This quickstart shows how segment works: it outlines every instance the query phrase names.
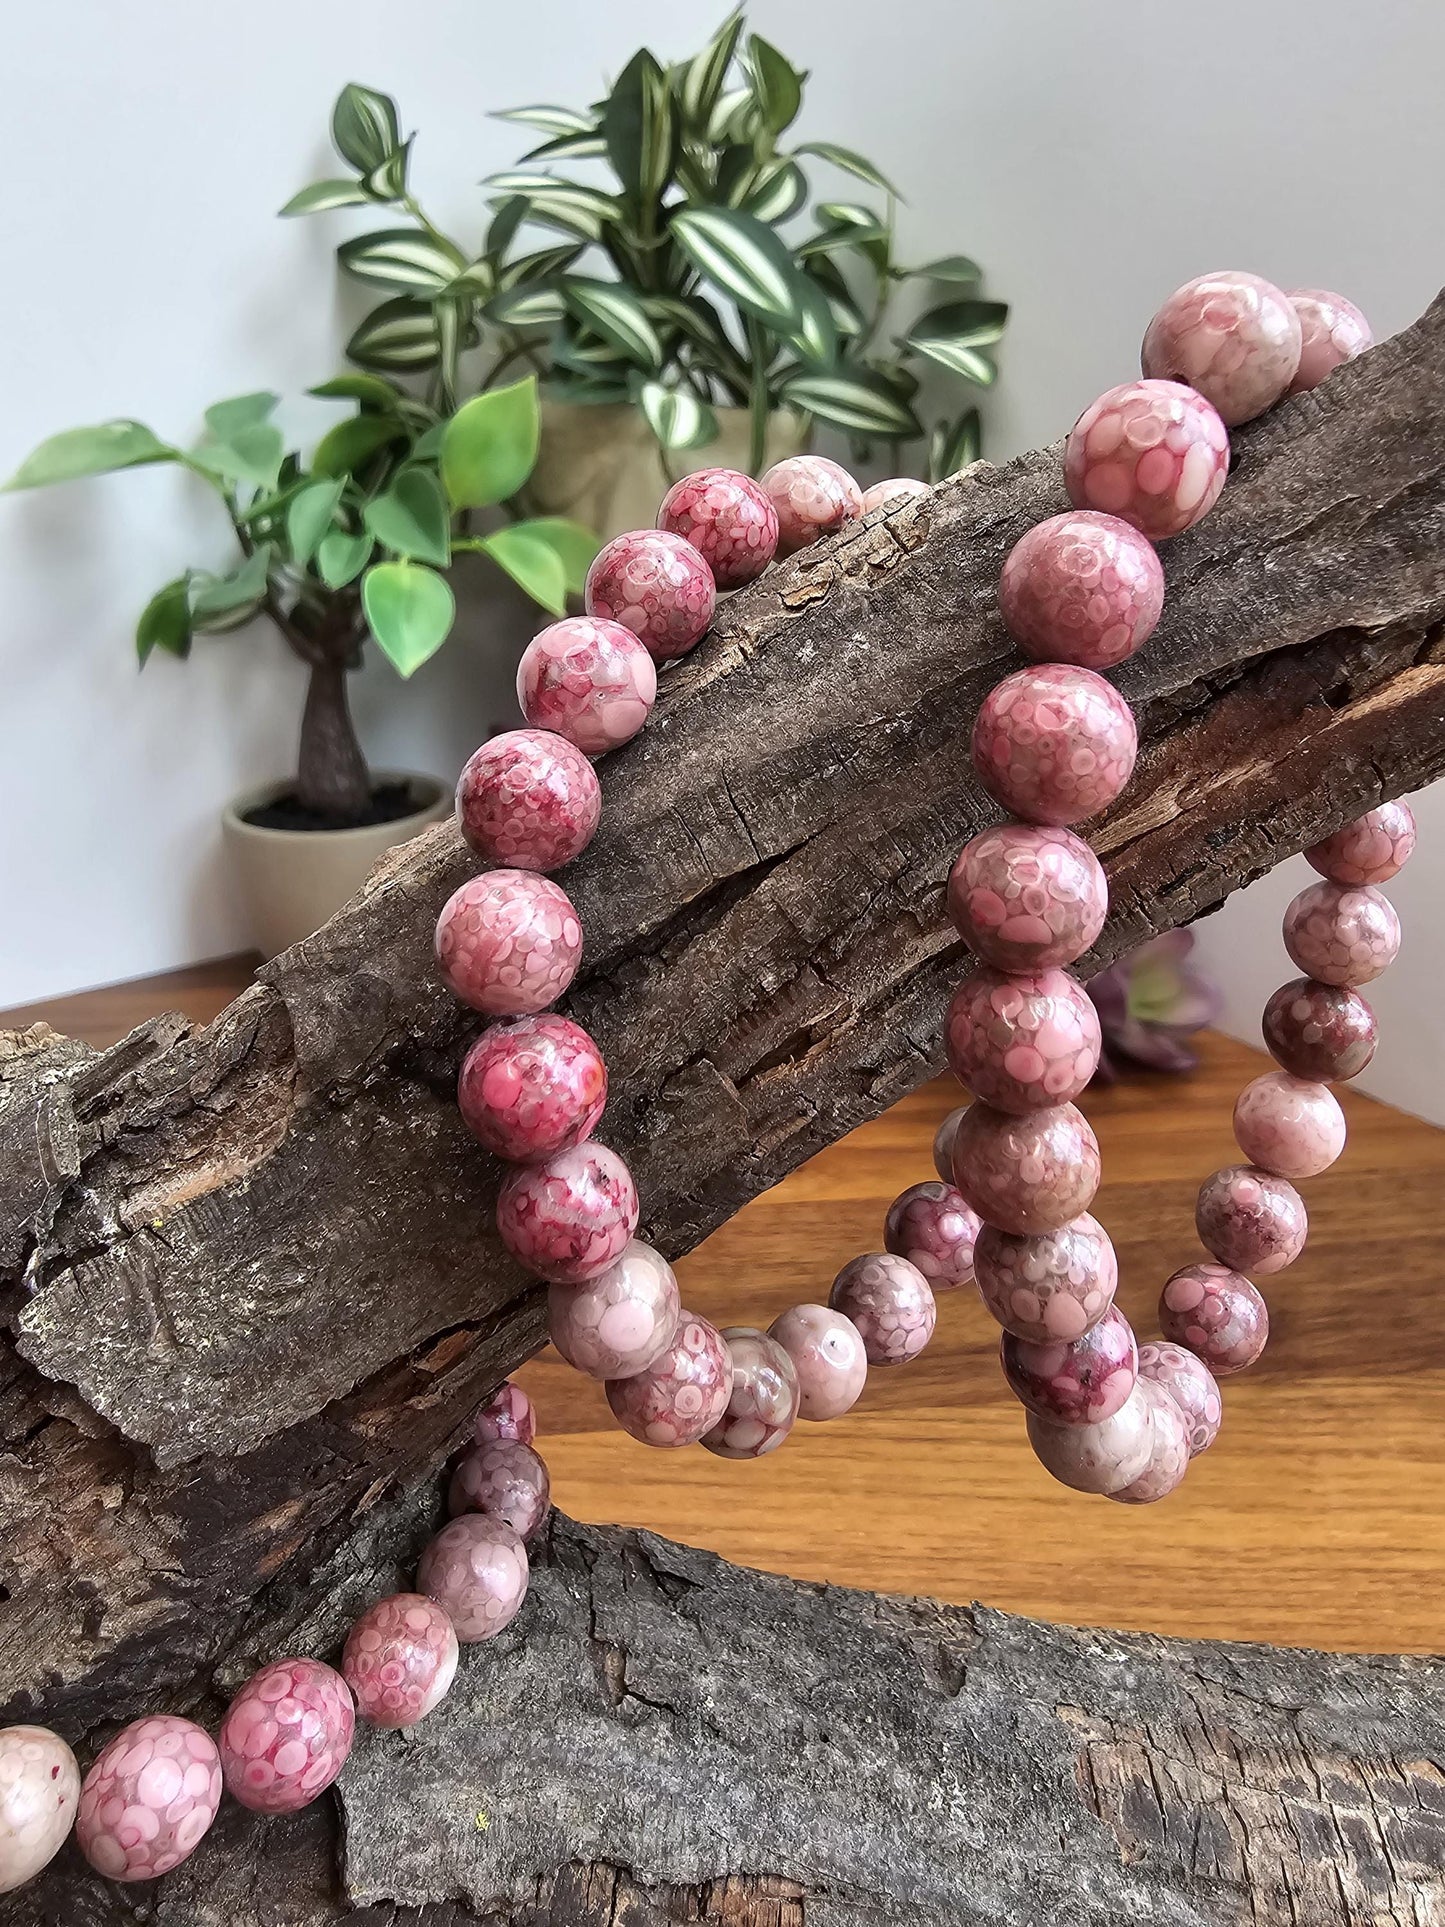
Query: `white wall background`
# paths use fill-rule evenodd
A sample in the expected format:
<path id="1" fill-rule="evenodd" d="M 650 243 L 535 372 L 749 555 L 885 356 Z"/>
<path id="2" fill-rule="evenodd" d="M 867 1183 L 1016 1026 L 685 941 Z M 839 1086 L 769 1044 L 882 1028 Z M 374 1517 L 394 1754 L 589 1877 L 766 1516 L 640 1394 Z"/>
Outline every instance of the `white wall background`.
<path id="1" fill-rule="evenodd" d="M 1208 0 L 896 0 L 836 0 L 823 12 L 785 0 L 754 0 L 752 22 L 813 72 L 802 129 L 867 151 L 904 184 L 903 239 L 919 256 L 965 250 L 988 266 L 990 290 L 1014 303 L 1002 387 L 989 403 L 990 452 L 1000 456 L 1058 435 L 1093 394 L 1130 373 L 1143 323 L 1170 287 L 1209 266 L 1247 265 L 1282 283 L 1340 286 L 1388 333 L 1415 316 L 1445 277 L 1444 11 L 1432 0 Z M 665 58 L 691 51 L 711 22 L 660 0 L 544 0 L 523 9 L 477 0 L 254 0 L 238 13 L 182 0 L 61 0 L 8 17 L 4 161 L 1 472 L 56 428 L 128 414 L 183 439 L 212 399 L 266 385 L 294 396 L 335 369 L 351 315 L 336 287 L 331 246 L 366 215 L 280 223 L 273 209 L 329 165 L 325 129 L 332 96 L 350 78 L 394 92 L 417 141 L 414 179 L 440 221 L 479 236 L 486 218 L 479 177 L 516 159 L 524 131 L 485 119 L 486 110 L 538 99 L 585 102 L 644 38 Z M 200 485 L 161 468 L 0 501 L 0 1006 L 229 952 L 245 940 L 222 863 L 216 813 L 232 792 L 288 770 L 293 754 L 301 674 L 266 629 L 200 642 L 189 664 L 158 658 L 137 677 L 131 626 L 151 591 L 187 564 L 220 560 L 226 535 Z M 510 667 L 529 629 L 515 602 L 480 618 L 407 686 L 374 662 L 354 694 L 372 760 L 450 773 L 509 704 Z M 1444 932 L 1445 796 L 1426 813 L 1437 835 L 1397 888 L 1410 950 L 1376 999 L 1386 1032 L 1372 1086 L 1413 1108 L 1445 1119 L 1437 1078 L 1445 1053 L 1429 959 Z M 1276 912 L 1299 882 L 1289 865 L 1202 928 L 1204 947 L 1229 984 L 1231 1024 L 1253 1036 L 1262 997 L 1283 973 Z M 323 404 L 301 402 L 285 418 L 305 435 L 331 418 Z"/>

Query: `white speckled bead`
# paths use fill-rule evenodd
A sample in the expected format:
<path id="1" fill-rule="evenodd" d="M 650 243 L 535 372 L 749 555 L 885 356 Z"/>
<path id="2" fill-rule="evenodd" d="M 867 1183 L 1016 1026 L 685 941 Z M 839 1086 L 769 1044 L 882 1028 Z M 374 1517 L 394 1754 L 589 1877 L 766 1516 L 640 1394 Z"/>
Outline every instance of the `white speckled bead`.
<path id="1" fill-rule="evenodd" d="M 1157 312 L 1145 335 L 1141 358 L 1144 376 L 1181 382 L 1206 397 L 1228 427 L 1245 423 L 1265 412 L 1287 392 L 1298 371 L 1302 344 L 1301 318 L 1291 300 L 1275 285 L 1254 274 L 1238 271 L 1220 271 L 1195 278 L 1175 291 Z"/>
<path id="2" fill-rule="evenodd" d="M 45 1727 L 21 1724 L 0 1729 L 0 1893 L 12 1892 L 38 1874 L 60 1849 L 74 1825 L 80 1793 L 80 1774 L 73 1752 L 61 1737 Z"/>
<path id="3" fill-rule="evenodd" d="M 1288 905 L 1283 922 L 1284 944 L 1292 960 L 1309 978 L 1332 985 L 1357 988 L 1375 980 L 1396 960 L 1401 942 L 1400 920 L 1393 906 L 1379 890 L 1369 886 L 1351 886 L 1322 880 L 1301 891 Z"/>
<path id="4" fill-rule="evenodd" d="M 1358 356 L 1374 343 L 1370 324 L 1359 308 L 1342 296 L 1324 289 L 1291 290 L 1288 297 L 1300 319 L 1302 333 L 1301 358 L 1290 389 L 1291 394 L 1314 388 L 1339 365 Z"/>
<path id="5" fill-rule="evenodd" d="M 792 1359 L 799 1382 L 799 1418 L 819 1422 L 843 1416 L 857 1402 L 867 1378 L 867 1357 L 863 1339 L 856 1326 L 842 1313 L 817 1304 L 800 1304 L 779 1315 L 768 1331 Z"/>
<path id="6" fill-rule="evenodd" d="M 953 1188 L 953 1147 L 957 1132 L 968 1106 L 963 1104 L 950 1111 L 937 1127 L 933 1142 L 933 1163 L 939 1179 L 945 1184 Z"/>
<path id="7" fill-rule="evenodd" d="M 1306 859 L 1315 870 L 1335 883 L 1357 887 L 1387 883 L 1404 867 L 1413 852 L 1417 837 L 1416 821 L 1408 802 L 1395 801 L 1377 806 L 1304 851 Z"/>
<path id="8" fill-rule="evenodd" d="M 885 1222 L 885 1249 L 906 1259 L 922 1273 L 934 1291 L 953 1289 L 974 1282 L 973 1251 L 982 1222 L 951 1184 L 925 1182 L 913 1186 L 898 1196 L 889 1208 Z"/>
<path id="9" fill-rule="evenodd" d="M 1343 1151 L 1347 1133 L 1345 1117 L 1337 1099 L 1325 1085 L 1278 1071 L 1262 1075 L 1243 1088 L 1234 1108 L 1235 1137 L 1248 1162 L 1288 1180 L 1315 1176 L 1330 1167 Z"/>
<path id="10" fill-rule="evenodd" d="M 1149 1459 L 1143 1470 L 1132 1482 L 1105 1495 L 1116 1502 L 1128 1504 L 1153 1503 L 1169 1495 L 1183 1482 L 1191 1457 L 1189 1424 L 1185 1414 L 1166 1388 L 1154 1380 L 1141 1378 L 1136 1389 L 1152 1410 L 1151 1443 Z"/>
<path id="11" fill-rule="evenodd" d="M 1149 1464 L 1153 1445 L 1153 1402 L 1137 1382 L 1126 1401 L 1112 1416 L 1094 1425 L 1066 1425 L 1047 1421 L 1032 1411 L 1025 1413 L 1029 1441 L 1044 1468 L 1060 1482 L 1082 1492 L 1107 1495 L 1122 1490 L 1141 1477 Z"/>
<path id="12" fill-rule="evenodd" d="M 449 1615 L 460 1644 L 476 1643 L 500 1633 L 517 1615 L 525 1598 L 530 1573 L 526 1550 L 520 1536 L 501 1519 L 473 1511 L 452 1519 L 426 1546 L 417 1569 L 417 1590 L 435 1601 Z"/>
<path id="13" fill-rule="evenodd" d="M 936 1303 L 927 1281 L 918 1269 L 902 1257 L 871 1252 L 851 1259 L 836 1276 L 830 1295 L 830 1305 L 853 1321 L 861 1334 L 870 1366 L 891 1365 L 910 1361 L 927 1346 L 936 1324 Z"/>
<path id="14" fill-rule="evenodd" d="M 732 1369 L 731 1393 L 719 1421 L 701 1438 L 704 1448 L 725 1459 L 752 1459 L 771 1453 L 784 1443 L 799 1413 L 800 1392 L 797 1371 L 787 1350 L 772 1336 L 750 1327 L 727 1327 L 720 1333 L 728 1348 Z"/>
<path id="15" fill-rule="evenodd" d="M 673 1342 L 681 1311 L 679 1288 L 671 1266 L 654 1248 L 634 1238 L 614 1263 L 598 1277 L 581 1285 L 555 1284 L 548 1290 L 548 1335 L 561 1356 L 576 1369 L 601 1381 L 626 1379 L 648 1370 Z"/>

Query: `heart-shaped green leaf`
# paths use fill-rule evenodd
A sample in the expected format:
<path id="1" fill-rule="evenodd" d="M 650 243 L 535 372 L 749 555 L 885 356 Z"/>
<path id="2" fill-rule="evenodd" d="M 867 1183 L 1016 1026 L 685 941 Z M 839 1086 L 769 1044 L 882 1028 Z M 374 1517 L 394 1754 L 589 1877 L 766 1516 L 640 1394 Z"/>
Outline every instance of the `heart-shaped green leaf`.
<path id="1" fill-rule="evenodd" d="M 373 638 L 404 679 L 435 654 L 451 630 L 455 615 L 455 601 L 448 582 L 428 567 L 405 561 L 382 562 L 368 569 L 362 583 L 362 605 Z"/>
<path id="2" fill-rule="evenodd" d="M 442 438 L 441 471 L 448 498 L 455 507 L 483 507 L 502 501 L 515 494 L 531 473 L 538 455 L 540 419 L 536 379 L 530 376 L 515 384 L 480 394 L 462 406 L 447 424 Z"/>
<path id="3" fill-rule="evenodd" d="M 346 486 L 346 478 L 342 477 L 314 482 L 301 489 L 291 499 L 286 510 L 286 534 L 292 560 L 303 568 L 314 555 L 323 537 L 330 527 Z"/>
<path id="4" fill-rule="evenodd" d="M 479 545 L 535 602 L 558 617 L 566 614 L 567 568 L 553 541 L 539 535 L 525 523 L 518 523 L 482 538 Z"/>
<path id="5" fill-rule="evenodd" d="M 257 612 L 266 594 L 271 556 L 270 544 L 262 544 L 236 568 L 224 575 L 192 574 L 188 580 L 189 610 L 192 626 L 200 632 L 222 633 L 240 626 Z"/>
<path id="6" fill-rule="evenodd" d="M 62 432 L 38 445 L 4 486 L 7 491 L 44 486 L 150 463 L 175 460 L 179 452 L 160 441 L 146 426 L 132 420 L 118 420 Z"/>
<path id="7" fill-rule="evenodd" d="M 398 555 L 446 567 L 451 559 L 450 518 L 439 482 L 430 470 L 411 466 L 400 471 L 388 489 L 368 503 L 363 510 L 364 523 L 379 544 Z"/>
<path id="8" fill-rule="evenodd" d="M 375 414 L 358 415 L 337 424 L 322 437 L 313 454 L 311 464 L 312 474 L 318 477 L 329 477 L 357 472 L 382 449 L 405 438 L 405 429 L 395 419 Z"/>
<path id="9" fill-rule="evenodd" d="M 181 577 L 167 584 L 151 599 L 138 620 L 135 639 L 139 664 L 143 666 L 154 649 L 159 648 L 183 660 L 189 654 L 191 642 L 191 624 L 187 577 Z"/>
<path id="10" fill-rule="evenodd" d="M 581 596 L 587 572 L 601 545 L 598 536 L 580 524 L 563 517 L 539 517 L 514 524 L 514 529 L 547 544 L 556 553 L 563 567 L 565 586 L 568 594 Z"/>
<path id="11" fill-rule="evenodd" d="M 373 540 L 368 533 L 351 533 L 333 528 L 323 536 L 318 546 L 316 560 L 317 570 L 323 582 L 330 588 L 339 589 L 355 579 L 367 562 L 374 548 Z"/>

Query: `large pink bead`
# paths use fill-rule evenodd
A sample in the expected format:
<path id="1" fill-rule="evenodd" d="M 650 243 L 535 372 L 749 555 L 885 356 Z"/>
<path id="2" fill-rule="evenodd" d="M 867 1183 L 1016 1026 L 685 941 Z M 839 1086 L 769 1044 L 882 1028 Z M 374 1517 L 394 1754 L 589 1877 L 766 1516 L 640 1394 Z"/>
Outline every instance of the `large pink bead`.
<path id="1" fill-rule="evenodd" d="M 954 1143 L 959 1125 L 968 1108 L 967 1104 L 956 1107 L 947 1114 L 937 1128 L 933 1142 L 933 1162 L 940 1181 L 954 1189 L 952 1156 Z"/>
<path id="2" fill-rule="evenodd" d="M 601 1054 L 588 1033 L 572 1021 L 554 1014 L 540 1014 L 488 1029 L 468 1051 L 458 1079 L 458 1105 L 464 1122 L 481 1143 L 498 1156 L 525 1164 L 573 1147 L 589 1138 L 602 1114 L 607 1096 L 607 1073 Z"/>
<path id="3" fill-rule="evenodd" d="M 1407 802 L 1397 801 L 1378 806 L 1306 850 L 1305 857 L 1318 872 L 1335 883 L 1354 886 L 1376 885 L 1389 881 L 1403 868 L 1415 848 L 1417 829 L 1413 812 Z"/>
<path id="4" fill-rule="evenodd" d="M 913 1264 L 893 1254 L 868 1253 L 852 1258 L 838 1273 L 830 1293 L 830 1306 L 850 1319 L 860 1332 L 869 1365 L 880 1366 L 909 1362 L 924 1349 L 934 1333 L 937 1305 L 927 1280 Z"/>
<path id="5" fill-rule="evenodd" d="M 778 518 L 772 502 L 757 482 L 737 471 L 717 467 L 700 470 L 677 481 L 664 497 L 655 525 L 684 539 L 698 551 L 710 568 L 718 589 L 729 590 L 745 585 L 758 577 L 772 559 L 778 543 Z"/>
<path id="6" fill-rule="evenodd" d="M 513 1621 L 525 1600 L 529 1576 L 528 1556 L 520 1536 L 502 1519 L 474 1511 L 454 1518 L 426 1545 L 417 1568 L 417 1587 L 446 1611 L 461 1644 L 474 1644 L 494 1636 Z"/>
<path id="7" fill-rule="evenodd" d="M 1034 1343 L 1005 1332 L 999 1344 L 1002 1367 L 1011 1389 L 1028 1410 L 1061 1424 L 1096 1424 L 1113 1415 L 1129 1397 L 1137 1376 L 1137 1348 L 1133 1330 L 1117 1308 L 1112 1307 L 1077 1340 Z"/>
<path id="8" fill-rule="evenodd" d="M 1086 1088 L 1099 1062 L 1101 1035 L 1097 1010 L 1081 983 L 1064 969 L 1050 969 L 1025 975 L 1006 973 L 985 964 L 974 971 L 954 992 L 945 1020 L 945 1041 L 949 1064 L 960 1081 L 977 1097 L 998 1109 L 1019 1115 L 1070 1101 Z"/>
<path id="9" fill-rule="evenodd" d="M 75 1825 L 77 1843 L 88 1862 L 105 1877 L 125 1883 L 156 1878 L 174 1869 L 194 1851 L 214 1820 L 222 1796 L 224 1735 L 221 1753 L 203 1728 L 178 1716 L 156 1715 L 131 1722 L 107 1744 L 84 1777 Z"/>
<path id="10" fill-rule="evenodd" d="M 721 1418 L 700 1440 L 705 1449 L 725 1459 L 752 1459 L 771 1453 L 784 1443 L 798 1415 L 800 1394 L 797 1372 L 786 1349 L 772 1337 L 753 1328 L 729 1327 L 721 1331 L 733 1364 L 730 1396 Z"/>
<path id="11" fill-rule="evenodd" d="M 1116 1253 L 1103 1227 L 1086 1212 L 1049 1233 L 1019 1235 L 984 1226 L 975 1249 L 975 1268 L 980 1295 L 986 1308 L 1009 1334 L 1038 1346 L 1077 1341 L 1109 1311 L 1117 1289 L 1118 1271 Z"/>
<path id="12" fill-rule="evenodd" d="M 1166 1340 L 1152 1342 L 1140 1348 L 1138 1358 L 1139 1378 L 1152 1382 L 1169 1394 L 1184 1418 L 1191 1457 L 1208 1449 L 1218 1434 L 1222 1418 L 1222 1400 L 1216 1380 L 1206 1363 L 1193 1352 Z"/>
<path id="13" fill-rule="evenodd" d="M 605 1385 L 608 1404 L 622 1429 L 642 1443 L 669 1448 L 694 1444 L 712 1430 L 727 1407 L 732 1387 L 732 1364 L 726 1341 L 708 1321 L 683 1309 L 672 1344 L 645 1371 Z"/>
<path id="14" fill-rule="evenodd" d="M 549 1338 L 564 1360 L 578 1370 L 598 1380 L 623 1379 L 647 1370 L 673 1342 L 680 1314 L 680 1298 L 676 1278 L 668 1262 L 649 1245 L 633 1239 L 612 1266 L 584 1285 L 553 1284 L 549 1289 L 547 1308 Z"/>
<path id="15" fill-rule="evenodd" d="M 217 1739 L 226 1788 L 241 1805 L 266 1814 L 290 1813 L 311 1804 L 337 1777 L 352 1747 L 355 1720 L 352 1696 L 343 1678 L 329 1666 L 308 1658 L 287 1658 L 258 1670 L 230 1703 Z"/>
<path id="16" fill-rule="evenodd" d="M 988 1226 L 1023 1236 L 1057 1230 L 1087 1210 L 1101 1182 L 1101 1161 L 1097 1139 L 1086 1118 L 1070 1103 L 1018 1117 L 979 1101 L 969 1106 L 953 1141 L 955 1186 Z"/>
<path id="17" fill-rule="evenodd" d="M 1301 324 L 1301 355 L 1290 389 L 1291 394 L 1314 388 L 1339 365 L 1358 356 L 1374 343 L 1370 324 L 1358 307 L 1341 295 L 1324 289 L 1292 290 L 1288 296 Z"/>
<path id="18" fill-rule="evenodd" d="M 544 1461 L 532 1446 L 516 1441 L 500 1440 L 471 1447 L 456 1464 L 448 1488 L 448 1510 L 453 1517 L 476 1511 L 504 1521 L 526 1544 L 535 1536 L 547 1518 L 550 1507 L 550 1481 Z"/>
<path id="19" fill-rule="evenodd" d="M 1253 1364 L 1261 1354 L 1268 1338 L 1268 1313 L 1264 1300 L 1251 1281 L 1222 1264 L 1202 1262 L 1183 1267 L 1171 1276 L 1161 1293 L 1159 1316 L 1165 1338 L 1195 1353 L 1216 1377 L 1232 1374 Z"/>
<path id="20" fill-rule="evenodd" d="M 529 724 L 559 733 L 589 755 L 602 755 L 631 739 L 644 725 L 656 701 L 657 679 L 654 660 L 630 629 L 617 622 L 583 616 L 566 618 L 542 630 L 524 650 L 517 673 L 517 700 Z"/>
<path id="21" fill-rule="evenodd" d="M 824 1421 L 842 1416 L 851 1409 L 863 1391 L 867 1375 L 867 1355 L 863 1338 L 851 1319 L 827 1306 L 801 1303 L 781 1314 L 769 1328 L 769 1335 L 779 1343 L 793 1362 L 799 1383 L 799 1417 L 812 1421 Z"/>
<path id="22" fill-rule="evenodd" d="M 66 1742 L 48 1728 L 23 1723 L 0 1729 L 0 1893 L 12 1892 L 35 1876 L 57 1853 L 75 1824 L 81 1783 L 77 1760 Z"/>
<path id="23" fill-rule="evenodd" d="M 863 498 L 856 480 L 837 463 L 825 457 L 802 455 L 781 460 L 762 475 L 761 485 L 775 509 L 779 527 L 777 554 L 783 558 L 833 533 L 863 513 Z"/>
<path id="24" fill-rule="evenodd" d="M 1229 461 L 1228 435 L 1223 421 L 1210 403 L 1192 389 L 1171 381 L 1145 380 L 1114 387 L 1089 406 L 1072 429 L 1066 446 L 1065 481 L 1069 498 L 1077 508 L 1098 510 L 1131 523 L 1154 542 L 1176 535 L 1197 523 L 1213 506 L 1223 488 Z"/>
<path id="25" fill-rule="evenodd" d="M 1108 1418 L 1091 1425 L 1057 1424 L 1031 1411 L 1025 1415 L 1028 1439 L 1041 1464 L 1057 1481 L 1082 1492 L 1107 1495 L 1119 1491 L 1141 1476 L 1149 1463 L 1153 1440 L 1153 1404 L 1137 1382 L 1122 1406 Z"/>
<path id="26" fill-rule="evenodd" d="M 1323 880 L 1302 890 L 1289 904 L 1283 920 L 1284 944 L 1293 962 L 1309 977 L 1329 984 L 1358 987 L 1375 980 L 1394 962 L 1400 947 L 1401 931 L 1399 918 L 1391 902 L 1373 887 L 1343 885 Z"/>
<path id="27" fill-rule="evenodd" d="M 582 950 L 582 928 L 569 898 L 555 883 L 526 870 L 494 870 L 469 880 L 457 889 L 442 910 L 436 929 L 435 949 L 440 972 L 454 995 L 469 1006 L 494 1017 L 541 1012 L 563 994 L 574 976 Z"/>
<path id="28" fill-rule="evenodd" d="M 433 1600 L 417 1593 L 399 1593 L 378 1600 L 352 1626 L 345 1645 L 341 1672 L 353 1694 L 359 1718 L 382 1728 L 399 1729 L 415 1725 L 441 1702 L 453 1681 L 459 1657 L 459 1642 L 449 1617 Z"/>
<path id="29" fill-rule="evenodd" d="M 712 618 L 717 594 L 709 565 L 689 541 L 664 530 L 641 530 L 621 534 L 606 544 L 593 561 L 586 577 L 584 601 L 589 616 L 616 621 L 635 633 L 656 662 L 685 655 L 702 638 Z"/>
<path id="30" fill-rule="evenodd" d="M 1282 1068 L 1300 1078 L 1313 1081 L 1348 1081 L 1366 1068 L 1374 1056 L 1379 1030 L 1371 1008 L 1354 990 L 1302 978 L 1288 982 L 1270 996 L 1263 1013 L 1262 1032 L 1268 1049 Z"/>
<path id="31" fill-rule="evenodd" d="M 1165 588 L 1163 570 L 1152 543 L 1127 521 L 1093 511 L 1076 511 L 1051 517 L 1028 531 L 1007 555 L 999 583 L 999 611 L 1022 653 L 1036 661 L 1058 661 L 1101 671 L 1125 660 L 1152 635 L 1162 612 Z"/>
<path id="32" fill-rule="evenodd" d="M 885 1251 L 904 1258 L 923 1274 L 934 1292 L 955 1288 L 974 1282 L 973 1253 L 981 1222 L 951 1183 L 924 1182 L 911 1187 L 895 1198 L 885 1217 Z"/>
<path id="33" fill-rule="evenodd" d="M 1223 271 L 1198 277 L 1176 290 L 1156 313 L 1144 337 L 1141 360 L 1144 376 L 1180 382 L 1202 394 L 1214 407 L 1227 427 L 1242 424 L 1262 414 L 1286 393 L 1298 370 L 1302 339 L 1300 318 L 1289 298 L 1276 286 L 1249 272 Z"/>
<path id="34" fill-rule="evenodd" d="M 1196 1209 L 1196 1225 L 1201 1241 L 1215 1258 L 1236 1271 L 1277 1272 L 1294 1262 L 1304 1248 L 1309 1227 L 1304 1203 L 1288 1180 L 1246 1164 L 1217 1170 L 1200 1187 Z"/>
<path id="35" fill-rule="evenodd" d="M 865 515 L 876 509 L 928 494 L 930 490 L 928 484 L 915 478 L 898 477 L 884 479 L 876 482 L 863 491 L 861 498 L 861 513 Z"/>
<path id="36" fill-rule="evenodd" d="M 554 870 L 571 862 L 588 845 L 600 821 L 601 795 L 596 771 L 580 749 L 555 732 L 529 729 L 509 731 L 492 738 L 473 753 L 464 767 L 456 790 L 456 814 L 463 838 L 475 853 L 492 865 L 539 872 Z"/>
<path id="37" fill-rule="evenodd" d="M 514 1439 L 529 1445 L 535 1436 L 536 1425 L 535 1410 L 526 1393 L 510 1381 L 505 1381 L 476 1412 L 474 1420 L 474 1438 L 479 1445 L 498 1439 Z"/>
<path id="38" fill-rule="evenodd" d="M 588 1142 L 511 1172 L 499 1191 L 496 1214 L 499 1233 L 508 1250 L 527 1268 L 552 1284 L 581 1284 L 599 1276 L 620 1257 L 637 1227 L 640 1199 L 626 1163 L 610 1148 Z"/>
<path id="39" fill-rule="evenodd" d="M 1164 1387 L 1151 1380 L 1140 1379 L 1138 1389 L 1150 1407 L 1152 1420 L 1150 1456 L 1144 1470 L 1130 1483 L 1105 1495 L 1116 1502 L 1131 1504 L 1152 1503 L 1169 1495 L 1183 1482 L 1191 1458 L 1189 1425 L 1185 1415 Z"/>
<path id="40" fill-rule="evenodd" d="M 1273 1071 L 1256 1078 L 1242 1090 L 1236 1102 L 1233 1121 L 1236 1140 L 1248 1161 L 1264 1170 L 1291 1180 L 1320 1174 L 1337 1160 L 1345 1145 L 1347 1130 L 1345 1117 L 1337 1100 L 1325 1085 L 1296 1078 L 1285 1071 Z"/>
<path id="41" fill-rule="evenodd" d="M 974 721 L 972 760 L 980 782 L 1006 809 L 1028 822 L 1062 827 L 1091 817 L 1113 802 L 1130 779 L 1137 753 L 1137 729 L 1131 710 L 1114 688 L 1094 672 L 1065 664 L 1037 664 L 1007 675 L 985 698 Z"/>
<path id="42" fill-rule="evenodd" d="M 953 865 L 947 887 L 948 912 L 960 934 L 980 959 L 1005 971 L 1023 973 L 1073 963 L 1097 941 L 1107 915 L 1108 891 L 1104 870 L 1088 844 L 1068 830 L 1005 822 L 984 831 L 970 840 Z"/>

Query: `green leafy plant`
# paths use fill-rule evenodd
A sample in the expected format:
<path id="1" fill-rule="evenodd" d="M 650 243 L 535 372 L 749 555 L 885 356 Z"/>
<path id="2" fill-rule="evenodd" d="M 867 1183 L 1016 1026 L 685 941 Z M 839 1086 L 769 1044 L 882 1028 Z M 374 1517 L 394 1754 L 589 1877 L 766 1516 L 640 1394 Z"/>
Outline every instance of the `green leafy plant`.
<path id="1" fill-rule="evenodd" d="M 219 402 L 206 411 L 204 435 L 189 450 L 169 445 L 139 422 L 121 420 L 62 432 L 34 449 L 5 487 L 18 491 L 160 462 L 179 464 L 207 483 L 224 508 L 237 546 L 234 565 L 219 572 L 190 569 L 157 591 L 139 617 L 135 644 L 142 667 L 157 649 L 185 659 L 196 637 L 225 634 L 262 615 L 271 621 L 310 672 L 298 753 L 296 800 L 339 823 L 360 818 L 371 799 L 370 777 L 350 716 L 345 682 L 369 635 L 404 678 L 432 656 L 452 631 L 456 604 L 446 572 L 459 553 L 485 554 L 549 613 L 565 614 L 568 594 L 579 594 L 597 540 L 579 525 L 556 517 L 512 521 L 487 532 L 472 532 L 473 512 L 508 503 L 528 480 L 538 452 L 539 415 L 536 381 L 530 376 L 443 413 L 377 373 L 344 374 L 309 392 L 355 405 L 318 442 L 307 459 L 286 448 L 273 392 L 254 393 Z"/>

